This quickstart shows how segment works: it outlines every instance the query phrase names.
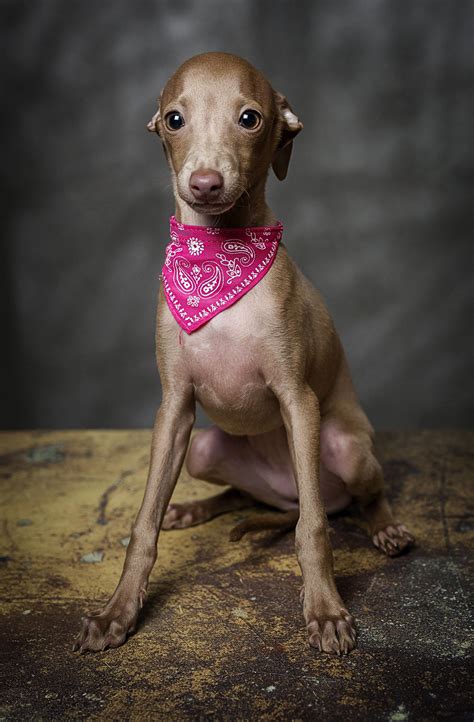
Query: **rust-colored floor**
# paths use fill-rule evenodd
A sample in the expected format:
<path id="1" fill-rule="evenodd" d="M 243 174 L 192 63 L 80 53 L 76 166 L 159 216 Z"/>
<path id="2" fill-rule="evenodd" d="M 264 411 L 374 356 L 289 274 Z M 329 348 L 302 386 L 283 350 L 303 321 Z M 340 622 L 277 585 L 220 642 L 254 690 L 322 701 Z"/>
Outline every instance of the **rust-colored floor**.
<path id="1" fill-rule="evenodd" d="M 473 435 L 466 432 L 432 432 L 378 435 L 378 451 L 386 472 L 388 492 L 398 515 L 417 536 L 418 545 L 409 555 L 391 561 L 374 550 L 355 511 L 330 521 L 339 589 L 359 624 L 359 648 L 346 659 L 320 655 L 308 647 L 299 602 L 300 574 L 293 551 L 294 534 L 262 533 L 234 545 L 226 539 L 231 526 L 253 510 L 226 515 L 197 528 L 162 533 L 158 562 L 152 575 L 149 599 L 136 634 L 121 648 L 96 655 L 79 656 L 70 652 L 82 612 L 106 599 L 118 581 L 131 524 L 140 501 L 146 475 L 151 434 L 147 431 L 61 431 L 0 434 L 1 505 L 4 518 L 1 541 L 1 639 L 2 686 L 0 710 L 1 720 L 125 720 L 255 720 L 386 720 L 390 722 L 442 719 L 472 719 L 469 692 L 469 551 L 472 547 Z M 216 487 L 181 476 L 174 498 L 179 500 L 213 493 Z"/>

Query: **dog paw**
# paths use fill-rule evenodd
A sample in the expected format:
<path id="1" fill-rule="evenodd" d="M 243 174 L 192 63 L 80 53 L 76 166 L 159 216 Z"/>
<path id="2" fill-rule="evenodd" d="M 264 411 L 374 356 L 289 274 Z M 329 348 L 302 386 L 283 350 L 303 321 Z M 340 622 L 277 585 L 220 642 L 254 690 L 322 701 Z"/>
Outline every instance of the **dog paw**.
<path id="1" fill-rule="evenodd" d="M 340 615 L 333 615 L 319 616 L 312 619 L 307 625 L 309 640 L 309 644 L 321 652 L 331 653 L 339 656 L 347 654 L 356 647 L 356 642 L 357 634 L 354 619 L 346 610 L 342 609 Z"/>
<path id="2" fill-rule="evenodd" d="M 373 544 L 381 551 L 391 557 L 397 556 L 409 550 L 413 545 L 415 541 L 414 537 L 410 534 L 407 528 L 402 524 L 392 524 L 375 533 L 372 538 Z"/>
<path id="3" fill-rule="evenodd" d="M 138 614 L 138 603 L 135 608 L 127 607 L 121 609 L 116 607 L 105 608 L 83 618 L 81 630 L 74 642 L 72 651 L 77 651 L 81 654 L 90 651 L 103 651 L 109 648 L 115 648 L 121 646 L 126 640 L 128 635 L 134 631 Z"/>
<path id="4" fill-rule="evenodd" d="M 206 508 L 205 503 L 199 502 L 190 502 L 181 504 L 169 504 L 163 520 L 162 529 L 166 530 L 177 529 L 181 529 L 196 525 L 204 522 L 211 518 L 211 516 Z"/>

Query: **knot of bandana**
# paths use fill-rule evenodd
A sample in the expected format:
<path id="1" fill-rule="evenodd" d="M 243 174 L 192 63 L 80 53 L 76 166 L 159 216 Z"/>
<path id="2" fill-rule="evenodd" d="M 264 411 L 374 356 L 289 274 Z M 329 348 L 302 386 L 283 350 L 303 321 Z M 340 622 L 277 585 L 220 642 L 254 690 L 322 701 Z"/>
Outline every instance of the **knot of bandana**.
<path id="1" fill-rule="evenodd" d="M 166 248 L 166 257 L 162 272 L 163 287 L 169 308 L 179 325 L 189 334 L 193 332 L 239 300 L 263 278 L 273 264 L 282 235 L 283 228 L 282 223 L 269 227 L 219 228 L 180 224 L 173 215 L 170 219 L 170 242 Z"/>

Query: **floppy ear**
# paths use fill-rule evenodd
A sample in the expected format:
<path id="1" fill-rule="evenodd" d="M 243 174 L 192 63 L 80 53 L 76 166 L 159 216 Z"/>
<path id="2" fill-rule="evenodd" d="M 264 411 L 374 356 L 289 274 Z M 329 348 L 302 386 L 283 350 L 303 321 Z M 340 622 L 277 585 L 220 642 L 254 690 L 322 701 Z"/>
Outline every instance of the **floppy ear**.
<path id="1" fill-rule="evenodd" d="M 273 171 L 278 179 L 282 181 L 286 177 L 292 150 L 292 144 L 294 137 L 302 130 L 303 125 L 292 110 L 286 98 L 281 93 L 275 92 L 275 100 L 278 119 L 277 133 L 279 133 L 279 140 L 273 156 L 272 165 Z"/>
<path id="2" fill-rule="evenodd" d="M 155 132 L 160 136 L 159 127 L 159 122 L 161 119 L 160 107 L 161 103 L 161 98 L 162 94 L 161 93 L 157 101 L 158 108 L 155 114 L 147 125 L 147 129 L 151 132 Z"/>

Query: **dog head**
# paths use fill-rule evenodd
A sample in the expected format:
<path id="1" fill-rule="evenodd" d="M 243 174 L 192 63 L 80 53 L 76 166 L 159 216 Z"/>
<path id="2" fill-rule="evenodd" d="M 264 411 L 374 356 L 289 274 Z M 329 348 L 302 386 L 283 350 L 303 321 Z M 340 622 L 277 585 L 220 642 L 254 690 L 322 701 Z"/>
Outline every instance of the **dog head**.
<path id="1" fill-rule="evenodd" d="M 264 183 L 270 166 L 281 181 L 286 177 L 294 137 L 303 127 L 284 96 L 274 90 L 264 76 L 244 59 L 230 54 L 213 52 L 193 57 L 181 65 L 165 86 L 158 101 L 158 109 L 147 127 L 161 138 L 172 174 L 175 193 L 195 211 L 209 215 L 219 215 L 230 209 L 255 186 Z"/>

